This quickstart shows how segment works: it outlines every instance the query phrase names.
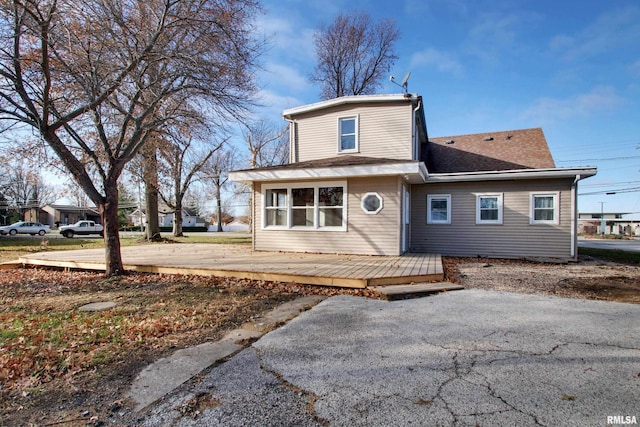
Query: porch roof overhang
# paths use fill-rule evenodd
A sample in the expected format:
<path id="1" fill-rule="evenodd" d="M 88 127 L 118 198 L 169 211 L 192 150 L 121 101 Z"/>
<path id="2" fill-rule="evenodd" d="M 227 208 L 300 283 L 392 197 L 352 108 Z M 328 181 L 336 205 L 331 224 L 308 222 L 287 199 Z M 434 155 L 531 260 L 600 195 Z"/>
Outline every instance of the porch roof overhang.
<path id="1" fill-rule="evenodd" d="M 578 180 L 590 177 L 596 175 L 597 171 L 597 167 L 577 167 L 573 168 L 560 168 L 503 170 L 470 172 L 444 173 L 430 173 L 426 182 L 427 184 L 432 183 L 459 182 L 486 181 L 509 180 L 549 179 L 558 178 L 573 178 Z"/>
<path id="2" fill-rule="evenodd" d="M 372 177 L 391 176 L 402 176 L 404 180 L 411 184 L 421 184 L 427 180 L 428 173 L 424 163 L 417 161 L 399 161 L 388 163 L 377 163 L 354 165 L 342 165 L 298 168 L 294 167 L 284 168 L 271 168 L 248 170 L 231 172 L 229 176 L 230 180 L 238 182 L 248 182 L 316 180 L 338 178 Z"/>

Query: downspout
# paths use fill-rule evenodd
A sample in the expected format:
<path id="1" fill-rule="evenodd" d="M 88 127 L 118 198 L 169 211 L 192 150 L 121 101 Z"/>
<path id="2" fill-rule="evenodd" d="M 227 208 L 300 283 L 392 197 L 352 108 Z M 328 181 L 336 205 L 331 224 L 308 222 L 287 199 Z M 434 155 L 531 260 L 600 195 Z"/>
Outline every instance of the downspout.
<path id="1" fill-rule="evenodd" d="M 576 260 L 577 260 L 577 253 L 576 249 L 577 245 L 577 195 L 576 197 L 578 181 L 581 179 L 581 175 L 577 174 L 571 186 L 571 243 L 570 256 Z"/>
<path id="2" fill-rule="evenodd" d="M 283 117 L 285 121 L 289 122 L 289 137 L 290 141 L 289 142 L 290 148 L 289 163 L 293 163 L 298 162 L 295 153 L 295 146 L 296 124 L 295 120 L 287 118 L 288 117 L 284 116 Z"/>
<path id="3" fill-rule="evenodd" d="M 413 152 L 414 160 L 420 160 L 420 150 L 418 138 L 419 132 L 417 132 L 416 117 L 416 113 L 421 107 L 421 98 L 418 98 L 417 106 L 413 109 L 412 116 L 412 144 L 414 148 Z"/>

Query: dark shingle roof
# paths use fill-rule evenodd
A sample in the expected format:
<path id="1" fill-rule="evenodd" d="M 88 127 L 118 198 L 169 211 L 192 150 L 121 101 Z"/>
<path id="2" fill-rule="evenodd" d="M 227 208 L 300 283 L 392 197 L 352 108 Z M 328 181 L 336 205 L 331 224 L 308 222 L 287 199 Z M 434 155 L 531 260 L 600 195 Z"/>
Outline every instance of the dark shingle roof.
<path id="1" fill-rule="evenodd" d="M 427 144 L 427 168 L 430 173 L 447 173 L 488 171 L 522 169 L 535 169 L 556 168 L 541 128 L 494 132 L 445 137 L 431 138 Z"/>

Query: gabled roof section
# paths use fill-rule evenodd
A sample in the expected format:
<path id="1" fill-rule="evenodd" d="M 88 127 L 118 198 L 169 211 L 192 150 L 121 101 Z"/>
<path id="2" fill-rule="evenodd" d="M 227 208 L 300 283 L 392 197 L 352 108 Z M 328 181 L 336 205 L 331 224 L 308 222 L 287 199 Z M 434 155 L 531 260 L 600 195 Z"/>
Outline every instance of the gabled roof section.
<path id="1" fill-rule="evenodd" d="M 282 114 L 284 118 L 289 119 L 293 116 L 337 106 L 349 104 L 378 103 L 405 101 L 411 101 L 415 103 L 420 102 L 420 96 L 413 94 L 379 94 L 375 95 L 363 95 L 345 96 L 305 105 L 284 110 Z"/>
<path id="2" fill-rule="evenodd" d="M 556 168 L 541 127 L 532 129 L 492 132 L 446 137 L 430 138 L 427 147 L 426 163 L 429 173 L 447 173 L 493 171 L 519 170 L 528 169 L 547 169 Z"/>

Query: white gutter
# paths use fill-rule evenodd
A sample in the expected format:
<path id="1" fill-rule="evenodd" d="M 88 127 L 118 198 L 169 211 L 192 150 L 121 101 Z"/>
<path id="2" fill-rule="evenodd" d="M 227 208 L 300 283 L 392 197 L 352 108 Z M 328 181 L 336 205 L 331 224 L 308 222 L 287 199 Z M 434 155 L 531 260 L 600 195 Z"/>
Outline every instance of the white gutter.
<path id="1" fill-rule="evenodd" d="M 346 96 L 292 108 L 284 110 L 282 114 L 285 119 L 295 115 L 314 111 L 330 107 L 348 104 L 374 103 L 379 102 L 388 102 L 408 100 L 414 99 L 417 96 L 413 94 L 383 94 L 379 95 L 364 95 Z"/>
<path id="2" fill-rule="evenodd" d="M 424 183 L 429 175 L 423 162 L 408 161 L 399 163 L 324 167 L 312 168 L 274 168 L 239 171 L 234 171 L 229 174 L 229 180 L 237 182 L 265 181 L 308 180 L 334 178 L 357 177 L 384 176 L 403 176 L 406 181 L 412 184 L 419 184 Z"/>
<path id="3" fill-rule="evenodd" d="M 517 170 L 495 171 L 468 172 L 458 173 L 430 173 L 427 182 L 428 183 L 460 182 L 477 181 L 506 180 L 532 179 L 553 178 L 565 178 L 574 177 L 580 175 L 581 179 L 595 175 L 598 170 L 594 167 L 581 167 L 579 168 L 561 168 L 539 169 L 523 169 Z"/>

